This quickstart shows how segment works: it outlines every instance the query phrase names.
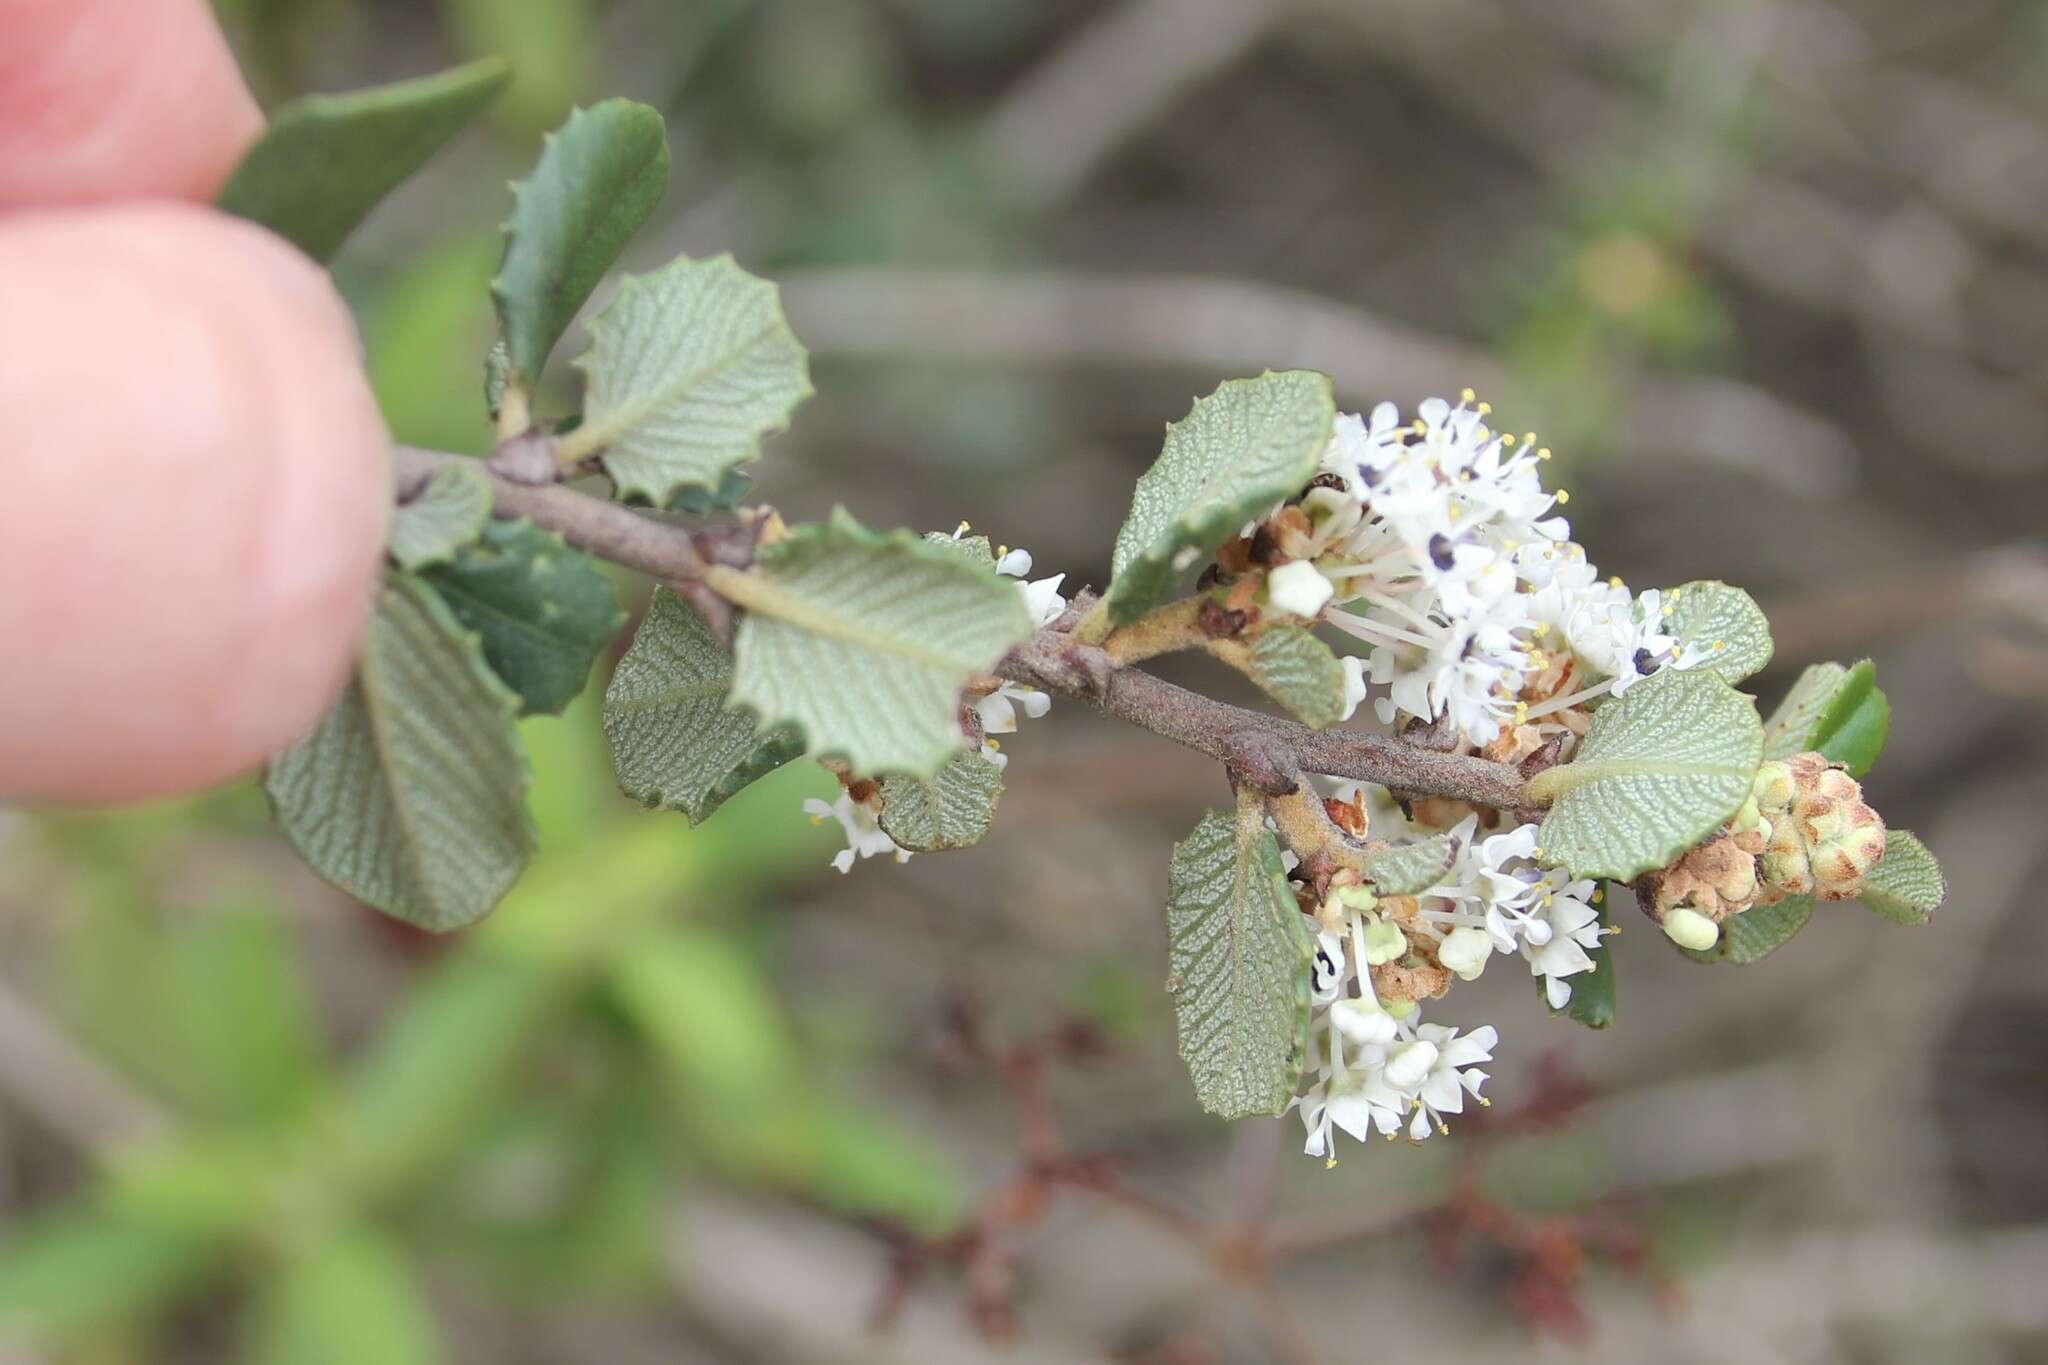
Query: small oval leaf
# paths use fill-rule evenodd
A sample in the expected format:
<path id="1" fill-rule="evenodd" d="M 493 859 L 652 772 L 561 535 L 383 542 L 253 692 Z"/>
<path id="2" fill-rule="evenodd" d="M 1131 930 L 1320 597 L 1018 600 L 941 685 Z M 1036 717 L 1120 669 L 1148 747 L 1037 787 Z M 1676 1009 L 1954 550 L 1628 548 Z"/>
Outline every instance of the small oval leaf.
<path id="1" fill-rule="evenodd" d="M 1137 482 L 1132 508 L 1116 539 L 1107 605 L 1113 622 L 1124 625 L 1163 601 L 1183 578 L 1248 523 L 1301 491 L 1315 472 L 1334 423 L 1335 409 L 1330 378 L 1311 371 L 1268 372 L 1255 379 L 1230 380 L 1199 400 L 1181 422 L 1169 424 L 1161 455 Z"/>
<path id="2" fill-rule="evenodd" d="M 1541 773 L 1528 784 L 1532 799 L 1554 801 L 1539 834 L 1544 862 L 1566 866 L 1575 876 L 1625 881 L 1666 864 L 1707 837 L 1743 804 L 1761 760 L 1762 728 L 1752 701 L 1710 671 L 1665 669 L 1637 682 L 1626 694 L 1603 704 L 1572 762 Z"/>
<path id="3" fill-rule="evenodd" d="M 463 624 L 478 633 L 488 665 L 522 698 L 522 713 L 559 714 L 583 689 L 596 658 L 616 637 L 626 620 L 610 581 L 591 556 L 568 546 L 560 535 L 523 520 L 490 521 L 478 542 L 457 548 L 449 562 L 426 570 L 424 575 Z"/>
<path id="4" fill-rule="evenodd" d="M 842 757 L 855 772 L 932 774 L 967 743 L 959 718 L 961 694 L 971 677 L 988 672 L 1032 627 L 1016 582 L 907 532 L 874 534 L 838 508 L 826 524 L 803 527 L 763 548 L 753 572 L 722 577 L 717 589 L 746 610 L 737 629 L 733 700 L 752 708 L 767 726 L 794 725 L 803 732 L 811 752 Z"/>
<path id="5" fill-rule="evenodd" d="M 1919 925 L 1928 923 L 1947 895 L 1946 879 L 1934 857 L 1917 836 L 1907 830 L 1887 830 L 1885 854 L 1867 876 L 1858 898 L 1873 912 L 1900 924 Z"/>
<path id="6" fill-rule="evenodd" d="M 990 829 L 1002 787 L 1002 769 L 979 750 L 965 750 L 955 755 L 930 779 L 894 773 L 882 781 L 879 826 L 904 848 L 917 852 L 940 852 L 968 847 L 980 841 Z"/>
<path id="7" fill-rule="evenodd" d="M 632 644 L 615 671 L 604 701 L 603 721 L 621 790 L 646 806 L 681 811 L 694 824 L 705 820 L 729 797 L 803 751 L 800 738 L 788 730 L 762 737 L 750 715 L 728 708 L 733 658 L 686 603 L 667 587 L 657 588 Z"/>
<path id="8" fill-rule="evenodd" d="M 429 586 L 410 575 L 392 574 L 381 589 L 353 679 L 311 734 L 272 760 L 263 783 L 280 829 L 317 874 L 360 900 L 421 928 L 439 932 L 467 926 L 487 914 L 518 878 L 536 844 L 526 803 L 527 762 L 513 723 L 517 698 L 487 667 L 479 646 Z"/>
<path id="9" fill-rule="evenodd" d="M 316 260 L 324 262 L 389 193 L 416 172 L 490 104 L 510 78 L 510 66 L 501 58 L 488 58 L 430 76 L 344 94 L 303 96 L 279 109 L 227 181 L 216 201 L 218 208 L 268 227 Z"/>
<path id="10" fill-rule="evenodd" d="M 1181 1052 L 1204 1110 L 1229 1118 L 1280 1113 L 1292 1095 L 1305 1059 L 1311 1004 L 1310 964 L 1315 942 L 1284 878 L 1277 842 L 1253 804 L 1236 814 L 1210 811 L 1173 851 L 1167 907 L 1171 977 Z"/>
<path id="11" fill-rule="evenodd" d="M 1770 905 L 1757 905 L 1721 921 L 1721 936 L 1714 946 L 1703 951 L 1679 949 L 1687 956 L 1698 962 L 1745 964 L 1758 961 L 1790 941 L 1810 921 L 1815 905 L 1812 896 L 1792 895 Z"/>
<path id="12" fill-rule="evenodd" d="M 1250 647 L 1246 672 L 1258 687 L 1310 727 L 1322 730 L 1343 718 L 1345 683 L 1343 667 L 1331 648 L 1303 626 L 1283 625 L 1268 627 Z"/>
<path id="13" fill-rule="evenodd" d="M 475 541 L 483 532 L 490 515 L 493 499 L 491 484 L 479 461 L 450 461 L 438 466 L 412 499 L 397 506 L 387 536 L 387 552 L 402 569 L 413 570 L 450 560 L 459 548 Z"/>
<path id="14" fill-rule="evenodd" d="M 491 382 L 500 389 L 509 381 L 530 389 L 543 370 L 550 353 L 589 296 L 665 194 L 671 165 L 663 121 L 657 109 L 630 100 L 612 99 L 572 113 L 563 126 L 548 137 L 533 173 L 513 186 L 514 208 L 504 227 L 507 239 L 504 259 L 491 285 L 505 349 L 505 367 Z"/>
<path id="15" fill-rule="evenodd" d="M 572 461 L 599 454 L 621 497 L 639 496 L 667 506 L 684 487 L 718 490 L 736 465 L 757 455 L 763 437 L 786 426 L 794 407 L 811 393 L 806 354 L 784 319 L 776 287 L 741 270 L 728 255 L 702 262 L 680 259 L 652 275 L 625 278 L 610 305 L 590 325 L 591 347 L 574 362 L 588 376 L 582 424 L 561 439 L 561 458 Z"/>
<path id="16" fill-rule="evenodd" d="M 1694 666 L 1712 671 L 1733 684 L 1757 672 L 1770 662 L 1774 648 L 1767 618 L 1748 593 L 1718 580 L 1697 580 L 1666 591 L 1673 608 L 1664 628 L 1678 641 L 1681 653 L 1698 653 L 1702 660 Z"/>

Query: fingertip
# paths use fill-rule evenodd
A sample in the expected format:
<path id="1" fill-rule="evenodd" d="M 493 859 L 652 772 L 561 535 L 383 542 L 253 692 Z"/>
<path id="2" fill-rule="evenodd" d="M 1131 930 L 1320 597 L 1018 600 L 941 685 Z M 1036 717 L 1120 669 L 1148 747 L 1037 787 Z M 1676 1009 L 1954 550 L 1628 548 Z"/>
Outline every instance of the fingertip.
<path id="1" fill-rule="evenodd" d="M 264 121 L 204 0 L 5 0 L 6 41 L 0 44 L 0 209 L 35 204 L 77 204 L 152 197 L 211 199 L 260 130 Z"/>
<path id="2" fill-rule="evenodd" d="M 319 269 L 270 233 L 205 209 L 162 204 L 26 214 L 0 224 L 0 408 L 11 415 L 10 504 L 0 509 L 0 633 L 19 665 L 0 670 L 0 793 L 72 801 L 127 800 L 187 790 L 245 772 L 308 728 L 339 688 L 357 644 L 379 565 L 389 500 L 388 439 L 361 369 L 357 339 L 346 310 Z"/>

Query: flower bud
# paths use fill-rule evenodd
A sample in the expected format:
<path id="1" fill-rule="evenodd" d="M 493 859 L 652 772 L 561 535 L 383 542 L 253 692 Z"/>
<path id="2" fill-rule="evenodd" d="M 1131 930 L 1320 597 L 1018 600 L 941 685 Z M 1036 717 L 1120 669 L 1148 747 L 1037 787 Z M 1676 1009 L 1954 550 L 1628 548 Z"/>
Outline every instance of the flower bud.
<path id="1" fill-rule="evenodd" d="M 1407 938 L 1401 928 L 1375 915 L 1363 917 L 1361 936 L 1364 959 L 1368 965 L 1377 966 L 1392 962 L 1404 955 L 1408 948 Z"/>
<path id="2" fill-rule="evenodd" d="M 1788 808 L 1796 792 L 1796 786 L 1790 765 L 1783 761 L 1769 761 L 1760 767 L 1753 781 L 1752 796 L 1762 813 L 1771 813 Z"/>
<path id="3" fill-rule="evenodd" d="M 1382 1073 L 1388 1084 L 1399 1090 L 1412 1090 L 1421 1084 L 1437 1061 L 1438 1050 L 1434 1043 L 1418 1039 L 1403 1044 L 1393 1049 Z"/>
<path id="4" fill-rule="evenodd" d="M 1713 920 L 1696 910 L 1688 908 L 1678 908 L 1667 913 L 1662 924 L 1663 931 L 1675 943 L 1682 947 L 1696 951 L 1704 951 L 1713 947 L 1720 937 L 1720 926 Z"/>
<path id="5" fill-rule="evenodd" d="M 1493 953 L 1492 940 L 1485 930 L 1469 925 L 1452 930 L 1439 945 L 1437 957 L 1440 964 L 1463 980 L 1473 980 L 1480 976 Z"/>
<path id="6" fill-rule="evenodd" d="M 1810 894 L 1822 900 L 1845 900 L 1859 894 L 1865 877 L 1884 855 L 1885 827 L 1882 819 L 1863 799 L 1859 783 L 1818 753 L 1802 753 L 1783 764 L 1795 790 L 1785 808 L 1772 822 L 1770 837 L 1758 862 L 1764 879 L 1777 895 Z"/>
<path id="7" fill-rule="evenodd" d="M 1330 1022 L 1344 1038 L 1357 1045 L 1383 1045 L 1392 1040 L 1396 1032 L 1393 1015 L 1371 1001 L 1348 997 L 1335 1001 L 1329 1008 Z"/>
<path id="8" fill-rule="evenodd" d="M 1307 619 L 1313 619 L 1330 599 L 1334 591 L 1332 584 L 1313 564 L 1304 560 L 1296 560 L 1271 571 L 1268 576 L 1269 605 L 1276 611 Z"/>
<path id="9" fill-rule="evenodd" d="M 1728 827 L 1731 833 L 1744 833 L 1757 828 L 1764 822 L 1757 797 L 1753 793 L 1731 819 Z"/>
<path id="10" fill-rule="evenodd" d="M 1685 854 L 1678 862 L 1648 880 L 1652 891 L 1646 902 L 1653 916 L 1664 916 L 1681 907 L 1695 909 L 1716 923 L 1729 915 L 1740 913 L 1755 903 L 1759 890 L 1756 849 L 1762 847 L 1753 831 L 1738 835 L 1721 834 Z"/>

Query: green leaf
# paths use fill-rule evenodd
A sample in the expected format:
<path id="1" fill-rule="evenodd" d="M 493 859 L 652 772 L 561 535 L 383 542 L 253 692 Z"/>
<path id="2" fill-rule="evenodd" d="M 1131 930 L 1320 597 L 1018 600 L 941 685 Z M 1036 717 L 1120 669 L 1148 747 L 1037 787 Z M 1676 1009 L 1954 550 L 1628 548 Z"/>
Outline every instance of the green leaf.
<path id="1" fill-rule="evenodd" d="M 235 170 L 217 198 L 217 207 L 268 227 L 315 259 L 323 262 L 393 189 L 416 172 L 488 105 L 510 79 L 510 66 L 492 57 L 426 77 L 344 94 L 306 96 L 281 108 Z"/>
<path id="2" fill-rule="evenodd" d="M 403 1250 L 383 1234 L 366 1229 L 346 1229 L 331 1235 L 295 1259 L 260 1293 L 252 1306 L 244 1359 L 252 1365 L 430 1365 L 445 1359 L 423 1289 Z"/>
<path id="3" fill-rule="evenodd" d="M 491 286 L 505 348 L 506 381 L 529 389 L 541 374 L 550 352 L 632 236 L 643 225 L 667 189 L 670 161 L 661 114 L 650 106 L 616 98 L 573 113 L 548 140 L 530 177 L 514 186 L 514 209 L 505 224 L 506 256 Z"/>
<path id="4" fill-rule="evenodd" d="M 1594 964 L 1593 970 L 1565 978 L 1572 992 L 1564 1007 L 1550 1012 L 1574 1020 L 1590 1028 L 1605 1029 L 1614 1023 L 1616 1003 L 1614 964 L 1608 938 L 1604 936 L 1600 943 L 1587 951 Z M 1603 931 L 1610 922 L 1605 895 L 1594 901 L 1593 907 Z M 1534 978 L 1539 999 L 1548 1000 L 1545 979 L 1539 975 Z"/>
<path id="5" fill-rule="evenodd" d="M 1875 683 L 1875 665 L 1866 659 L 1849 668 L 1833 663 L 1813 664 L 1802 673 L 1765 726 L 1765 758 L 1782 759 L 1801 752 L 1818 751 L 1833 762 L 1843 763 L 1858 780 L 1867 774 L 1881 752 L 1888 735 L 1890 712 L 1888 700 Z"/>
<path id="6" fill-rule="evenodd" d="M 633 642 L 614 673 L 604 704 L 603 722 L 621 789 L 644 805 L 683 812 L 693 824 L 705 820 L 730 796 L 802 752 L 801 738 L 787 730 L 762 738 L 751 715 L 727 708 L 733 670 L 732 657 L 686 603 L 667 587 L 658 587 Z"/>
<path id="7" fill-rule="evenodd" d="M 1884 856 L 1866 877 L 1858 898 L 1873 912 L 1901 924 L 1918 925 L 1928 923 L 1947 895 L 1946 879 L 1934 857 L 1917 836 L 1907 830 L 1888 830 Z"/>
<path id="8" fill-rule="evenodd" d="M 1252 803 L 1235 813 L 1209 812 L 1173 851 L 1167 907 L 1171 975 L 1167 986 L 1175 1001 L 1180 1050 L 1203 1108 L 1226 1118 L 1279 1113 L 1291 1097 L 1304 1062 L 1308 1036 L 1313 938 L 1283 875 L 1278 846 Z"/>
<path id="9" fill-rule="evenodd" d="M 927 532 L 924 537 L 925 542 L 959 555 L 975 564 L 993 569 L 996 559 L 991 542 L 986 536 L 958 536 L 941 532 Z"/>
<path id="10" fill-rule="evenodd" d="M 802 729 L 811 753 L 841 756 L 856 772 L 933 774 L 965 745 L 959 714 L 962 690 L 971 677 L 988 672 L 1032 627 L 1016 584 L 907 532 L 874 534 L 837 508 L 828 524 L 803 527 L 761 551 L 755 572 L 722 580 L 718 589 L 746 610 L 738 628 L 733 700 L 753 708 L 768 726 L 792 724 Z"/>
<path id="11" fill-rule="evenodd" d="M 1576 876 L 1626 881 L 1669 862 L 1707 837 L 1740 807 L 1749 792 L 1761 759 L 1762 729 L 1752 701 L 1709 671 L 1665 669 L 1637 682 L 1625 695 L 1607 700 L 1571 763 L 1542 772 L 1528 786 L 1533 801 L 1553 800 L 1540 833 L 1543 861 L 1567 867 Z"/>
<path id="12" fill-rule="evenodd" d="M 1712 948 L 1701 951 L 1679 950 L 1699 962 L 1746 964 L 1759 960 L 1791 940 L 1810 921 L 1815 902 L 1811 896 L 1791 895 L 1771 905 L 1758 905 L 1721 921 L 1721 937 Z"/>
<path id="13" fill-rule="evenodd" d="M 1417 894 L 1440 881 L 1456 859 L 1460 843 L 1451 833 L 1440 833 L 1410 844 L 1399 845 L 1373 854 L 1365 867 L 1365 874 L 1380 894 L 1394 896 Z"/>
<path id="14" fill-rule="evenodd" d="M 108 1328 L 177 1298 L 214 1269 L 217 1249 L 210 1238 L 117 1211 L 79 1205 L 14 1226 L 0 1244 L 0 1334 L 9 1340 L 58 1338 Z"/>
<path id="15" fill-rule="evenodd" d="M 397 507 L 387 537 L 387 551 L 402 569 L 413 570 L 452 559 L 459 548 L 478 539 L 489 520 L 493 494 L 489 479 L 478 462 L 454 461 L 439 466 L 411 500 Z"/>
<path id="16" fill-rule="evenodd" d="M 575 362 L 587 375 L 583 424 L 560 440 L 563 460 L 583 459 L 600 453 L 621 497 L 641 496 L 658 505 L 667 505 L 682 487 L 716 490 L 736 465 L 757 455 L 763 437 L 784 427 L 797 404 L 811 393 L 806 354 L 784 319 L 776 287 L 741 270 L 728 255 L 701 262 L 681 259 L 647 276 L 625 278 L 610 305 L 590 324 L 591 346 Z"/>
<path id="17" fill-rule="evenodd" d="M 958 752 L 930 778 L 893 773 L 882 781 L 879 825 L 902 847 L 917 852 L 938 852 L 968 847 L 980 841 L 989 831 L 1002 788 L 1002 769 L 977 749 Z"/>
<path id="18" fill-rule="evenodd" d="M 1311 728 L 1322 729 L 1337 722 L 1343 715 L 1345 684 L 1343 667 L 1330 648 L 1307 629 L 1289 624 L 1267 628 L 1250 647 L 1247 674 L 1258 686 Z"/>
<path id="19" fill-rule="evenodd" d="M 1833 762 L 1843 763 L 1853 777 L 1860 779 L 1867 774 L 1882 751 L 1888 735 L 1890 716 L 1889 701 L 1875 683 L 1875 666 L 1866 659 L 1854 666 L 1827 706 L 1811 736 L 1811 746 Z"/>
<path id="20" fill-rule="evenodd" d="M 1736 683 L 1762 669 L 1772 659 L 1773 647 L 1768 621 L 1749 593 L 1716 580 L 1698 580 L 1670 589 L 1662 596 L 1673 605 L 1664 627 L 1684 649 L 1699 648 L 1707 655 L 1698 666 Z"/>
<path id="21" fill-rule="evenodd" d="M 626 619 L 609 579 L 589 555 L 569 547 L 560 536 L 522 519 L 491 521 L 478 543 L 458 548 L 450 563 L 429 569 L 424 574 L 463 625 L 479 633 L 486 661 L 497 675 L 520 696 L 522 713 L 558 713 L 583 690 L 594 662 L 624 626 Z"/>
<path id="22" fill-rule="evenodd" d="M 1107 605 L 1114 623 L 1127 623 L 1163 601 L 1185 574 L 1204 561 L 1246 524 L 1300 491 L 1314 475 L 1335 418 L 1331 380 L 1313 371 L 1268 372 L 1255 379 L 1230 380 L 1196 403 L 1183 421 L 1169 425 L 1161 456 L 1137 482 L 1131 511 L 1116 539 Z"/>
<path id="23" fill-rule="evenodd" d="M 310 735 L 272 760 L 264 784 L 278 825 L 316 873 L 358 899 L 427 930 L 444 931 L 468 925 L 488 913 L 516 879 L 534 849 L 535 835 L 524 801 L 529 771 L 513 722 L 517 698 L 488 669 L 476 642 L 424 581 L 396 573 L 381 588 L 355 677 Z"/>
<path id="24" fill-rule="evenodd" d="M 1764 756 L 1767 760 L 1788 758 L 1812 748 L 1811 741 L 1827 708 L 1846 683 L 1851 670 L 1837 663 L 1825 662 L 1807 666 L 1766 722 L 1764 729 Z"/>
<path id="25" fill-rule="evenodd" d="M 668 504 L 668 511 L 704 517 L 730 513 L 742 506 L 753 489 L 753 477 L 747 472 L 736 467 L 727 470 L 714 489 L 691 486 L 682 486 Z"/>

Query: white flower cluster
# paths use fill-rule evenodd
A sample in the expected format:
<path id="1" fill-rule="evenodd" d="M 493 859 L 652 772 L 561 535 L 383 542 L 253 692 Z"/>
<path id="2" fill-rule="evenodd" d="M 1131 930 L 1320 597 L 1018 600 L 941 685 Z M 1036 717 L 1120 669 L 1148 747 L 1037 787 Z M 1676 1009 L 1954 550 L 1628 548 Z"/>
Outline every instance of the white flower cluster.
<path id="1" fill-rule="evenodd" d="M 1449 1130 L 1444 1115 L 1462 1113 L 1467 1093 L 1487 1104 L 1478 1092 L 1488 1076 L 1476 1064 L 1490 1059 L 1498 1036 L 1490 1025 L 1463 1035 L 1453 1028 L 1421 1022 L 1414 1004 L 1383 1006 L 1375 996 L 1367 968 L 1400 953 L 1387 924 L 1366 913 L 1353 913 L 1345 933 L 1322 932 L 1315 961 L 1314 998 L 1320 1009 L 1312 1024 L 1309 1062 L 1311 1083 L 1289 1103 L 1301 1113 L 1307 1133 L 1305 1152 L 1334 1161 L 1333 1126 L 1363 1142 L 1374 1130 L 1392 1139 L 1405 1127 L 1412 1140 Z"/>
<path id="2" fill-rule="evenodd" d="M 1554 508 L 1569 496 L 1545 491 L 1538 471 L 1550 451 L 1487 424 L 1490 408 L 1467 391 L 1457 405 L 1429 398 L 1406 424 L 1393 404 L 1380 403 L 1367 418 L 1340 414 L 1316 480 L 1298 505 L 1275 515 L 1288 521 L 1277 541 L 1292 561 L 1269 574 L 1269 598 L 1279 610 L 1326 621 L 1369 646 L 1367 673 L 1384 691 L 1374 702 L 1382 720 L 1446 718 L 1467 741 L 1484 745 L 1508 725 L 1524 725 L 1610 691 L 1619 693 L 1657 667 L 1692 665 L 1662 628 L 1671 608 L 1654 590 L 1633 597 L 1619 579 L 1602 579 Z"/>
<path id="3" fill-rule="evenodd" d="M 1476 1097 L 1486 1076 L 1475 1064 L 1490 1060 L 1499 1035 L 1490 1025 L 1465 1033 L 1420 1021 L 1415 1000 L 1387 996 L 1375 985 L 1375 968 L 1391 968 L 1414 984 L 1414 972 L 1397 964 L 1431 963 L 1451 977 L 1476 979 L 1496 954 L 1519 954 L 1543 985 L 1551 1008 L 1562 1009 L 1572 997 L 1571 977 L 1595 968 L 1590 952 L 1601 939 L 1595 882 L 1537 866 L 1537 826 L 1526 825 L 1478 839 L 1477 816 L 1469 816 L 1451 831 L 1455 855 L 1443 878 L 1414 897 L 1385 903 L 1355 887 L 1324 908 L 1322 922 L 1339 926 L 1319 933 L 1312 993 L 1315 1008 L 1306 1087 L 1293 1101 L 1307 1128 L 1306 1152 L 1333 1160 L 1332 1127 L 1362 1140 L 1372 1131 L 1419 1140 L 1448 1129 L 1444 1115 L 1461 1113 L 1466 1093 Z M 1380 788 L 1341 782 L 1334 796 L 1365 811 L 1375 832 L 1399 844 L 1430 833 L 1410 825 Z"/>
<path id="4" fill-rule="evenodd" d="M 900 847 L 878 823 L 880 810 L 878 793 L 859 801 L 844 789 L 834 803 L 808 798 L 802 805 L 815 823 L 837 820 L 849 845 L 835 854 L 830 865 L 843 874 L 849 872 L 856 861 L 882 854 L 892 854 L 898 863 L 907 861 L 913 853 Z M 1041 690 L 1004 680 L 994 690 L 969 701 L 984 731 L 983 755 L 1000 768 L 1009 761 L 993 736 L 1015 733 L 1019 709 L 1032 720 L 1047 714 L 1052 698 Z M 1068 603 L 1059 591 L 1065 574 L 1029 581 L 1033 560 L 1028 550 L 1003 549 L 994 566 L 998 574 L 1016 579 L 1033 626 L 1042 626 L 1060 617 Z M 957 541 L 970 529 L 964 522 L 952 535 Z"/>

